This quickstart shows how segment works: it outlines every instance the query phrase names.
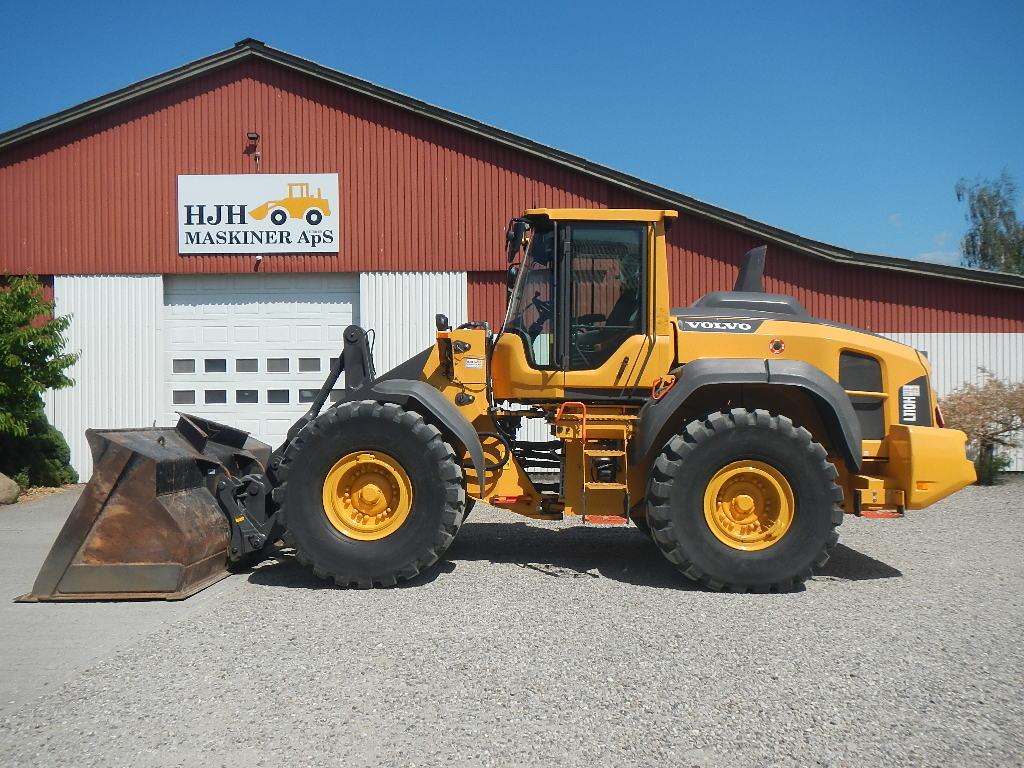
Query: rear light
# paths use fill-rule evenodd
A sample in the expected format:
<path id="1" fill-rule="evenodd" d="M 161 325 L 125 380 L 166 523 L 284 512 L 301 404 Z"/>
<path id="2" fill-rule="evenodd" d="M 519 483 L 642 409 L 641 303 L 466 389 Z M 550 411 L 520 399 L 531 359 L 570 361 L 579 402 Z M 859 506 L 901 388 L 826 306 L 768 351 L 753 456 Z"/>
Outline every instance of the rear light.
<path id="1" fill-rule="evenodd" d="M 935 419 L 936 425 L 940 428 L 945 428 L 946 425 L 940 406 L 936 405 L 935 412 Z"/>

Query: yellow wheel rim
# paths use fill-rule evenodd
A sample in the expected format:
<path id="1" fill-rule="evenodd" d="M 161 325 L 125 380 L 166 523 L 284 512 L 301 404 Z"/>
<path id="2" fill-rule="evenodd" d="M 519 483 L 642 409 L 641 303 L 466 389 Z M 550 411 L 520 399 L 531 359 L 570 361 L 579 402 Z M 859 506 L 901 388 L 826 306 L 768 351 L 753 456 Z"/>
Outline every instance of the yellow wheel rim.
<path id="1" fill-rule="evenodd" d="M 411 481 L 399 462 L 386 454 L 373 451 L 355 451 L 340 458 L 327 474 L 323 487 L 323 504 L 326 517 L 338 531 L 349 538 L 365 541 L 382 539 L 392 534 L 402 526 L 411 511 L 413 495 Z"/>
<path id="2" fill-rule="evenodd" d="M 706 521 L 713 535 L 724 544 L 734 549 L 746 551 L 762 550 L 775 544 L 786 534 L 792 522 L 795 505 L 792 489 L 783 474 L 773 467 L 760 461 L 743 460 L 731 463 L 717 471 L 707 485 L 704 497 L 704 512 Z"/>

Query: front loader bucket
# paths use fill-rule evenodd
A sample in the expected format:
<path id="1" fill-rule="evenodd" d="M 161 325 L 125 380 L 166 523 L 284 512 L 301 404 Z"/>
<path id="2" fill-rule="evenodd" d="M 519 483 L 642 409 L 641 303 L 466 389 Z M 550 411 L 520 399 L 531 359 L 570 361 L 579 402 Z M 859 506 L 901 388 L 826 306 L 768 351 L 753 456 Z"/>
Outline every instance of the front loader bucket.
<path id="1" fill-rule="evenodd" d="M 250 217 L 256 220 L 263 220 L 269 211 L 271 203 L 267 202 L 248 212 Z"/>
<path id="2" fill-rule="evenodd" d="M 161 599 L 176 600 L 185 598 L 227 576 L 228 521 L 211 491 L 220 476 L 263 471 L 271 449 L 245 432 L 194 417 L 182 416 L 176 427 L 95 431 L 86 431 L 94 462 L 93 474 L 45 560 L 31 592 L 17 599 L 23 601 Z"/>

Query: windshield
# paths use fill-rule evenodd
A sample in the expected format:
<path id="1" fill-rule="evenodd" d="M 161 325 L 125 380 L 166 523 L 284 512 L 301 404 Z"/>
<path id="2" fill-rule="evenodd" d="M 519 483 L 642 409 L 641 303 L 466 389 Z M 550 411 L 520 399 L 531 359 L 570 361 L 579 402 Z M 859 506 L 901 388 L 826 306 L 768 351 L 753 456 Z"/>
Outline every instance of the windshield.
<path id="1" fill-rule="evenodd" d="M 510 298 L 504 331 L 514 333 L 523 338 L 532 363 L 538 366 L 549 366 L 553 359 L 554 340 L 555 292 L 554 269 L 554 228 L 550 226 L 543 229 L 534 229 L 531 235 L 523 265 Z"/>

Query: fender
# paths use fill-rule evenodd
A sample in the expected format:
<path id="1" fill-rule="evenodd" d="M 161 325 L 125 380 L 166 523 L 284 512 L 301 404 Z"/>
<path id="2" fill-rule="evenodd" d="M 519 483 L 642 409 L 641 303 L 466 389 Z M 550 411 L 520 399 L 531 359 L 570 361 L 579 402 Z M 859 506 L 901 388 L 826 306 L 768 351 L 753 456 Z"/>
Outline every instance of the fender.
<path id="1" fill-rule="evenodd" d="M 831 442 L 851 472 L 859 474 L 862 454 L 862 442 L 860 426 L 849 397 L 838 383 L 818 368 L 801 361 L 752 359 L 701 359 L 686 364 L 674 371 L 678 377 L 676 383 L 661 400 L 650 400 L 641 409 L 631 453 L 633 462 L 648 466 L 669 439 L 683 426 L 681 412 L 690 396 L 702 387 L 723 384 L 771 384 L 797 387 L 808 393 L 814 402 Z"/>
<path id="2" fill-rule="evenodd" d="M 320 404 L 306 416 L 305 422 L 313 419 L 342 371 L 346 374 L 345 397 L 333 407 L 345 402 L 360 400 L 375 400 L 407 407 L 410 399 L 416 403 L 415 410 L 429 415 L 469 453 L 478 478 L 479 495 L 483 497 L 486 466 L 481 442 L 474 427 L 449 400 L 433 387 L 419 379 L 434 347 L 428 347 L 379 377 L 374 374 L 370 350 L 366 341 L 366 333 L 359 325 L 350 325 L 345 332 L 341 366 L 332 369 L 332 374 L 321 391 Z M 301 419 L 293 428 L 297 432 L 305 424 Z"/>
<path id="3" fill-rule="evenodd" d="M 852 474 L 860 473 L 863 451 L 860 423 L 849 397 L 841 385 L 818 368 L 808 363 L 794 360 L 767 360 L 768 383 L 801 388 L 811 395 L 833 445 L 843 459 Z"/>
<path id="4" fill-rule="evenodd" d="M 368 399 L 392 403 L 405 407 L 411 399 L 418 407 L 410 409 L 428 413 L 437 423 L 460 443 L 470 455 L 478 479 L 477 481 L 480 498 L 484 495 L 485 462 L 482 444 L 473 426 L 457 408 L 436 389 L 426 382 L 407 379 L 380 379 L 373 382 L 369 386 L 354 393 L 352 399 Z"/>

